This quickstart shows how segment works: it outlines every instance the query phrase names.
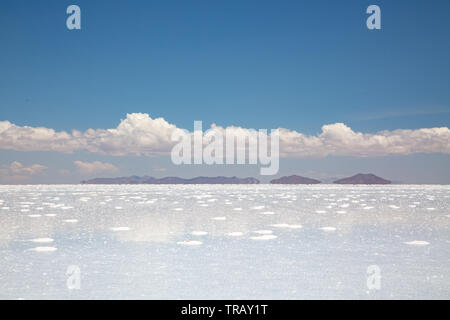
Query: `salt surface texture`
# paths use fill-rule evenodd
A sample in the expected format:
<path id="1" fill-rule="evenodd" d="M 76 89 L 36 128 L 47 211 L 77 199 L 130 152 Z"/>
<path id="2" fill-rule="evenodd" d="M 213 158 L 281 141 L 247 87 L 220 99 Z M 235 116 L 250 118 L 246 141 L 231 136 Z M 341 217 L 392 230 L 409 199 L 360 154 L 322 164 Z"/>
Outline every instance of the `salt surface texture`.
<path id="1" fill-rule="evenodd" d="M 353 186 L 319 185 L 315 186 L 249 185 L 133 185 L 126 186 L 94 185 L 48 186 L 0 186 L 0 299 L 26 298 L 89 299 L 311 299 L 321 298 L 372 299 L 411 298 L 450 299 L 450 186 Z M 367 267 L 377 264 L 382 276 L 380 291 L 367 288 Z M 75 265 L 80 269 L 81 285 L 80 290 L 69 290 L 66 285 L 68 268 Z"/>

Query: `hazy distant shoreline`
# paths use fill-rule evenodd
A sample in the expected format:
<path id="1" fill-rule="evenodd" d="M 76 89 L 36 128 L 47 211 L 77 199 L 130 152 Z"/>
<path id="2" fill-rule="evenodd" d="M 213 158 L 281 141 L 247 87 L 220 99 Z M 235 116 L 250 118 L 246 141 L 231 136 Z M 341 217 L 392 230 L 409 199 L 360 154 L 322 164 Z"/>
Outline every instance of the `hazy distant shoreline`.
<path id="1" fill-rule="evenodd" d="M 81 184 L 163 184 L 171 185 L 176 184 L 262 184 L 259 180 L 253 177 L 239 178 L 235 176 L 231 177 L 220 176 L 214 177 L 207 177 L 203 176 L 186 179 L 187 178 L 173 177 L 156 178 L 149 176 L 132 176 L 128 177 L 106 178 L 96 178 L 82 181 Z M 384 179 L 373 174 L 362 174 L 360 173 L 350 177 L 339 179 L 333 182 L 335 184 L 352 184 L 373 185 L 377 184 L 381 185 L 392 184 L 392 181 Z M 321 181 L 315 179 L 294 175 L 286 176 L 271 180 L 268 184 L 288 184 L 295 185 L 302 184 L 306 185 L 317 184 L 321 184 Z"/>

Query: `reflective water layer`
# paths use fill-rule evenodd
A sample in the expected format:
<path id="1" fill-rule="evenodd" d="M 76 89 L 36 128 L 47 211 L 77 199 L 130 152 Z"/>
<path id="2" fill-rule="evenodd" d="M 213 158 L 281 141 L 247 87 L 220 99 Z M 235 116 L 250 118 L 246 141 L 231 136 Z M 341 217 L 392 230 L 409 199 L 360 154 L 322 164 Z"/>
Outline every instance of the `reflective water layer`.
<path id="1" fill-rule="evenodd" d="M 0 186 L 0 298 L 5 299 L 322 299 L 397 299 L 422 298 L 450 299 L 450 186 L 397 185 L 387 186 L 354 186 L 320 185 L 310 186 L 256 185 L 44 185 L 38 186 Z"/>

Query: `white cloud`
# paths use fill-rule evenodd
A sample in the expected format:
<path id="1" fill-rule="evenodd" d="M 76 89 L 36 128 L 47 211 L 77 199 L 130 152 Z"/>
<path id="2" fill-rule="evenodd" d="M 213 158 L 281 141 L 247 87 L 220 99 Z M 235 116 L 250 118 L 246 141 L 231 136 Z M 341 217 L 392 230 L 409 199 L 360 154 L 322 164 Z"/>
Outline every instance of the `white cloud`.
<path id="1" fill-rule="evenodd" d="M 19 151 L 57 151 L 67 153 L 71 153 L 77 150 L 87 150 L 96 153 L 106 154 L 118 156 L 131 154 L 140 155 L 152 155 L 168 153 L 172 144 L 171 139 L 171 133 L 176 129 L 175 125 L 170 124 L 162 118 L 152 119 L 146 114 L 135 113 L 133 114 L 128 114 L 126 119 L 122 120 L 117 128 L 109 129 L 89 129 L 84 132 L 74 130 L 71 134 L 64 131 L 58 132 L 52 129 L 41 127 L 16 126 L 8 121 L 0 121 L 0 149 L 7 149 Z"/>
<path id="2" fill-rule="evenodd" d="M 112 164 L 98 161 L 90 162 L 76 161 L 72 162 L 76 165 L 80 173 L 84 174 L 88 174 L 106 172 L 117 172 L 118 168 Z"/>
<path id="3" fill-rule="evenodd" d="M 25 166 L 18 161 L 14 161 L 8 166 L 4 166 L 6 165 L 0 167 L 0 181 L 3 183 L 12 183 L 25 182 L 33 176 L 38 175 L 42 173 L 48 168 L 44 166 L 39 164 L 34 164 L 30 166 Z"/>
<path id="4" fill-rule="evenodd" d="M 72 135 L 65 132 L 56 132 L 55 130 L 42 127 L 17 126 L 7 121 L 0 121 L 0 148 L 21 151 L 49 151 L 72 152 L 73 150 L 82 149 L 77 139 Z"/>
<path id="5" fill-rule="evenodd" d="M 89 129 L 85 131 L 57 132 L 53 129 L 40 127 L 17 126 L 7 121 L 0 122 L 0 149 L 7 149 L 21 151 L 56 151 L 68 153 L 79 150 L 87 150 L 91 152 L 116 156 L 131 155 L 142 155 L 151 156 L 165 154 L 169 154 L 174 143 L 171 139 L 172 131 L 181 129 L 161 118 L 153 119 L 147 114 L 133 113 L 126 116 L 115 129 Z M 391 131 L 383 131 L 373 134 L 354 131 L 343 123 L 323 125 L 321 134 L 312 136 L 288 129 L 280 128 L 280 156 L 285 157 L 324 157 L 328 155 L 354 156 L 358 157 L 379 156 L 391 154 L 404 155 L 416 153 L 450 153 L 450 131 L 448 127 L 418 129 L 414 130 L 402 129 Z M 225 128 L 215 127 L 221 129 L 229 129 L 245 132 L 246 128 L 231 127 Z"/>
<path id="6" fill-rule="evenodd" d="M 280 135 L 281 155 L 287 157 L 318 156 L 336 155 L 361 157 L 376 156 L 381 156 L 390 154 L 405 155 L 417 153 L 450 153 L 450 131 L 447 127 L 435 128 L 426 128 L 413 130 L 401 129 L 390 131 L 383 131 L 373 134 L 355 132 L 349 127 L 342 123 L 335 123 L 337 124 L 324 125 L 320 134 L 316 136 L 307 136 L 297 132 L 283 129 Z"/>

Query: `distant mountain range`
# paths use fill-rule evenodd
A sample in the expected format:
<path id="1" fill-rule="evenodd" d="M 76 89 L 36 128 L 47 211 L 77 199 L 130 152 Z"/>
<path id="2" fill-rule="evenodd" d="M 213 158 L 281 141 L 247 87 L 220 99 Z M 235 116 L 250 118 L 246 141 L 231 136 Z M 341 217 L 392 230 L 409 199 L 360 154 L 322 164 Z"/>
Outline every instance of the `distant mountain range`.
<path id="1" fill-rule="evenodd" d="M 215 177 L 198 177 L 187 179 L 176 177 L 170 177 L 160 178 L 160 179 L 148 176 L 138 177 L 140 176 L 132 176 L 130 177 L 108 178 L 97 178 L 80 182 L 83 184 L 258 184 L 261 182 L 259 180 L 251 177 L 246 178 L 230 177 L 225 177 L 221 176 Z"/>
<path id="2" fill-rule="evenodd" d="M 368 185 L 375 184 L 391 184 L 391 181 L 381 178 L 373 174 L 361 174 L 361 173 L 353 176 L 337 180 L 332 183 L 339 184 L 370 184 Z M 276 179 L 270 181 L 271 184 L 316 184 L 321 183 L 321 181 L 309 178 L 296 175 L 292 175 L 290 176 L 286 176 Z"/>
<path id="3" fill-rule="evenodd" d="M 321 183 L 321 181 L 309 178 L 296 175 L 292 175 L 290 176 L 286 176 L 276 179 L 271 180 L 270 183 L 273 184 L 317 184 Z"/>
<path id="4" fill-rule="evenodd" d="M 250 177 L 244 178 L 219 176 L 217 177 L 198 177 L 187 179 L 176 177 L 155 178 L 150 176 L 145 176 L 141 177 L 137 176 L 132 176 L 128 177 L 108 178 L 98 178 L 82 181 L 81 184 L 257 184 L 261 183 L 258 179 Z M 373 174 L 359 174 L 334 181 L 333 183 L 338 184 L 391 184 L 391 181 L 379 177 Z M 322 182 L 315 179 L 294 175 L 277 178 L 270 181 L 271 184 L 318 184 Z"/>
<path id="5" fill-rule="evenodd" d="M 341 179 L 333 182 L 336 184 L 391 184 L 391 181 L 381 178 L 373 174 L 360 174 L 362 173 L 354 175 L 354 176 Z"/>

